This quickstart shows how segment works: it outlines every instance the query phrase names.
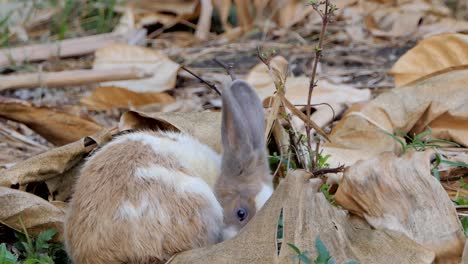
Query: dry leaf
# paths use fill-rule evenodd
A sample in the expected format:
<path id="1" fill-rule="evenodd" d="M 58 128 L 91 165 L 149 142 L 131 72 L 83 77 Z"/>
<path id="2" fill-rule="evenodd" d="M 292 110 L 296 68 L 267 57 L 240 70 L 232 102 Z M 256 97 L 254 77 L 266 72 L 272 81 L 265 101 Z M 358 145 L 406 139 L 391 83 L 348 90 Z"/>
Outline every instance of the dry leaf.
<path id="1" fill-rule="evenodd" d="M 274 101 L 270 100 L 276 92 L 276 87 L 275 82 L 280 85 L 283 81 L 287 73 L 287 63 L 286 59 L 280 56 L 273 57 L 270 63 L 271 71 L 262 63 L 258 64 L 250 70 L 245 80 L 250 83 L 256 90 L 265 106 L 272 106 Z M 344 111 L 344 105 L 358 102 L 368 100 L 371 95 L 369 89 L 356 89 L 346 85 L 336 85 L 324 80 L 319 80 L 318 86 L 314 88 L 311 103 L 314 104 L 327 103 L 334 109 L 335 114 Z M 286 98 L 300 109 L 304 108 L 307 103 L 308 91 L 310 79 L 304 76 L 295 77 L 291 76 L 286 78 L 285 89 Z M 329 106 L 323 105 L 321 106 L 314 106 L 317 110 L 311 115 L 311 119 L 319 126 L 323 127 L 333 120 L 333 112 Z M 305 126 L 304 122 L 297 122 L 295 127 L 298 132 L 305 134 Z M 272 121 L 268 120 L 267 124 L 271 127 Z M 271 113 L 275 114 L 275 111 Z"/>
<path id="2" fill-rule="evenodd" d="M 458 181 L 463 175 L 468 175 L 468 167 L 463 167 L 457 166 L 450 164 L 442 163 L 436 168 L 438 169 L 441 181 L 445 181 L 454 180 Z M 457 149 L 443 150 L 436 151 L 443 156 L 445 160 L 455 163 L 461 163 L 468 164 L 468 148 L 455 148 Z"/>
<path id="3" fill-rule="evenodd" d="M 56 109 L 43 106 L 35 106 L 28 102 L 20 100 L 3 97 L 0 97 L 0 116 L 15 121 L 23 123 L 49 141 L 58 145 L 63 145 L 77 140 L 84 137 L 95 133 L 101 130 L 101 126 L 90 120 Z"/>
<path id="4" fill-rule="evenodd" d="M 463 230 L 452 202 L 436 178 L 431 175 L 430 155 L 432 151 L 427 152 L 411 152 L 402 157 L 398 157 L 391 153 L 384 153 L 375 158 L 359 162 L 346 169 L 342 180 L 335 196 L 335 201 L 344 208 L 364 218 L 375 229 L 387 229 L 402 233 L 436 253 L 436 263 L 458 263 L 462 254 L 465 241 Z"/>
<path id="5" fill-rule="evenodd" d="M 63 222 L 65 215 L 64 205 L 56 206 L 35 195 L 29 193 L 0 186 L 0 223 L 1 223 L 22 233 L 23 231 L 20 220 L 24 223 L 29 235 L 36 236 L 41 232 L 50 229 L 54 229 L 58 233 L 54 236 L 54 240 L 59 241 L 63 241 Z"/>
<path id="6" fill-rule="evenodd" d="M 93 69 L 115 69 L 133 67 L 139 68 L 145 72 L 153 75 L 153 77 L 140 80 L 119 81 L 102 83 L 101 86 L 114 86 L 128 89 L 137 92 L 160 92 L 174 88 L 179 67 L 179 65 L 168 58 L 163 52 L 146 48 L 121 44 L 117 44 L 107 46 L 96 51 Z"/>
<path id="7" fill-rule="evenodd" d="M 377 10 L 372 14 L 366 17 L 364 20 L 366 26 L 374 36 L 379 37 L 400 37 L 409 36 L 416 33 L 418 29 L 420 21 L 423 18 L 424 14 L 420 12 L 409 11 L 405 9 L 395 8 L 382 8 Z"/>
<path id="8" fill-rule="evenodd" d="M 382 263 L 383 258 L 387 264 L 420 263 L 432 263 L 434 259 L 434 254 L 403 235 L 396 232 L 371 229 L 362 219 L 350 218 L 346 211 L 332 206 L 318 190 L 322 183 L 320 179 L 307 180 L 308 175 L 302 171 L 290 171 L 286 179 L 282 181 L 266 204 L 236 237 L 210 247 L 196 249 L 178 254 L 168 263 L 172 264 L 181 263 L 255 263 L 260 264 L 283 263 L 298 263 L 293 257 L 295 253 L 286 243 L 290 243 L 305 251 L 310 251 L 309 258 L 314 260 L 317 255 L 315 247 L 315 240 L 318 236 L 326 246 L 337 263 L 343 263 L 347 261 L 354 260 L 360 263 Z M 283 237 L 279 252 L 277 245 L 278 219 L 283 211 Z"/>
<path id="9" fill-rule="evenodd" d="M 221 112 L 197 112 L 179 113 L 175 112 L 165 113 L 146 113 L 134 111 L 130 111 L 123 114 L 120 121 L 119 128 L 121 131 L 131 129 L 147 129 L 177 131 L 186 133 L 197 139 L 201 142 L 213 148 L 216 152 L 221 153 L 222 149 L 221 144 Z"/>
<path id="10" fill-rule="evenodd" d="M 442 18 L 435 22 L 426 25 L 422 25 L 419 30 L 422 36 L 427 37 L 434 35 L 445 33 L 468 33 L 468 21 L 462 20 L 456 20 L 450 17 L 446 18 Z"/>
<path id="11" fill-rule="evenodd" d="M 368 100 L 370 97 L 370 89 L 357 89 L 347 85 L 335 85 L 324 80 L 319 80 L 318 85 L 314 90 L 312 97 L 312 104 L 322 103 L 337 104 L 345 104 Z M 262 63 L 258 64 L 250 70 L 246 77 L 246 81 L 250 83 L 256 90 L 262 101 L 273 95 L 276 90 L 274 83 L 269 73 L 267 66 Z M 309 78 L 304 76 L 294 77 L 287 77 L 286 84 L 286 98 L 296 105 L 300 105 L 304 106 L 307 102 L 308 89 L 310 80 Z M 278 68 L 283 68 L 286 61 L 283 57 L 278 56 L 273 58 L 271 63 L 272 65 L 279 64 Z"/>
<path id="12" fill-rule="evenodd" d="M 405 54 L 395 63 L 390 72 L 390 73 L 394 75 L 396 87 L 404 85 L 427 75 L 441 70 L 462 65 L 468 65 L 468 35 L 460 34 L 441 34 L 443 35 L 432 36 L 422 41 L 417 45 Z"/>
<path id="13" fill-rule="evenodd" d="M 23 185 L 33 182 L 40 182 L 60 176 L 76 165 L 93 149 L 97 146 L 102 144 L 110 140 L 111 136 L 115 131 L 105 129 L 89 137 L 84 138 L 77 141 L 48 151 L 32 157 L 15 165 L 9 169 L 1 170 L 0 186 Z"/>
<path id="14" fill-rule="evenodd" d="M 468 118 L 468 95 L 466 87 L 468 80 L 468 69 L 460 69 L 433 76 L 415 83 L 399 88 L 394 89 L 379 96 L 365 105 L 359 110 L 351 111 L 339 121 L 330 134 L 332 143 L 324 143 L 323 148 L 324 154 L 331 154 L 329 161 L 332 165 L 342 164 L 351 165 L 359 160 L 366 160 L 386 151 L 401 152 L 401 147 L 394 139 L 382 132 L 394 133 L 395 129 L 411 135 L 420 133 L 430 127 L 434 138 L 453 141 L 464 146 L 468 146 L 468 128 L 465 123 Z"/>
<path id="15" fill-rule="evenodd" d="M 143 93 L 137 93 L 123 88 L 115 87 L 101 87 L 94 90 L 90 96 L 81 99 L 80 103 L 85 106 L 92 110 L 105 110 L 115 108 L 127 108 L 147 105 L 156 103 L 165 104 L 171 103 L 175 101 L 173 97 L 166 93 L 151 92 Z"/>
<path id="16" fill-rule="evenodd" d="M 292 26 L 301 21 L 305 20 L 306 17 L 311 14 L 314 14 L 315 11 L 311 5 L 305 5 L 304 1 L 298 0 L 294 0 L 290 1 L 284 1 L 278 5 L 278 11 L 279 9 L 278 16 L 278 23 L 281 28 L 288 28 Z"/>
<path id="17" fill-rule="evenodd" d="M 198 0 L 173 0 L 169 1 L 165 0 L 131 0 L 126 2 L 135 9 L 152 11 L 161 12 L 176 13 L 174 14 L 181 15 L 190 14 L 194 13 L 199 2 Z"/>

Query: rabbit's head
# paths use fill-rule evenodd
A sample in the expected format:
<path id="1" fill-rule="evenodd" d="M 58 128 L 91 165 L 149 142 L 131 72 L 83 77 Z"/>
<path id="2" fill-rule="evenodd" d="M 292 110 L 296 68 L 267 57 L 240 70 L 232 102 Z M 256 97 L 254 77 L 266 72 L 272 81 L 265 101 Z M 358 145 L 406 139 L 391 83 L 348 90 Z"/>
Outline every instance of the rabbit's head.
<path id="1" fill-rule="evenodd" d="M 225 240 L 234 236 L 255 214 L 263 205 L 273 192 L 272 179 L 268 165 L 266 154 L 265 131 L 265 121 L 263 109 L 260 99 L 252 87 L 245 81 L 237 80 L 232 83 L 231 87 L 223 92 L 222 99 L 223 103 L 222 118 L 222 133 L 223 153 L 221 171 L 221 175 L 218 179 L 215 188 L 216 195 L 224 210 L 224 229 L 223 236 Z"/>

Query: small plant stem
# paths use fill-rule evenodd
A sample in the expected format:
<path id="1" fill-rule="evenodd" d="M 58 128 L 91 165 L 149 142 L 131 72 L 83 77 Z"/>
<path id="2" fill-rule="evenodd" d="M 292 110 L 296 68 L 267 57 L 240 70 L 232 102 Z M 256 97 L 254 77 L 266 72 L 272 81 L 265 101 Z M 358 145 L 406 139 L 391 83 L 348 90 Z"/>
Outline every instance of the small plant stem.
<path id="1" fill-rule="evenodd" d="M 334 173 L 343 172 L 345 167 L 343 166 L 345 165 L 340 165 L 342 166 L 331 168 L 324 168 L 316 170 L 312 172 L 311 176 L 316 177 L 318 177 L 325 174 L 330 173 Z"/>
<path id="2" fill-rule="evenodd" d="M 207 81 L 206 81 L 202 78 L 184 66 L 180 66 L 182 67 L 180 68 L 184 70 L 193 76 L 201 82 L 205 84 L 210 88 L 214 90 L 218 95 L 221 95 L 220 91 L 219 91 L 215 85 Z"/>
<path id="3" fill-rule="evenodd" d="M 223 62 L 216 58 L 214 58 L 213 61 L 223 68 L 224 68 L 226 72 L 230 75 L 232 81 L 236 80 L 235 74 L 233 72 L 230 66 L 229 66 Z"/>
<path id="4" fill-rule="evenodd" d="M 313 5 L 314 9 L 319 13 L 322 18 L 322 26 L 319 38 L 319 43 L 315 50 L 315 54 L 309 87 L 307 102 L 306 109 L 306 114 L 309 121 L 311 117 L 311 99 L 313 90 L 316 85 L 316 75 L 319 61 L 321 56 L 323 43 L 327 25 L 329 21 L 329 7 L 330 3 L 329 0 L 325 0 L 325 11 L 323 14 L 318 8 L 319 5 Z M 311 138 L 310 134 L 311 130 L 311 126 L 309 122 L 306 122 L 306 126 L 307 146 L 312 164 L 313 164 L 312 170 L 314 170 L 315 162 L 313 162 L 312 149 L 311 144 Z"/>
<path id="5" fill-rule="evenodd" d="M 318 163 L 320 154 L 319 150 L 320 146 L 320 140 L 317 140 L 316 144 L 315 153 L 315 160 L 311 163 L 315 166 L 313 167 L 319 166 L 317 165 Z"/>

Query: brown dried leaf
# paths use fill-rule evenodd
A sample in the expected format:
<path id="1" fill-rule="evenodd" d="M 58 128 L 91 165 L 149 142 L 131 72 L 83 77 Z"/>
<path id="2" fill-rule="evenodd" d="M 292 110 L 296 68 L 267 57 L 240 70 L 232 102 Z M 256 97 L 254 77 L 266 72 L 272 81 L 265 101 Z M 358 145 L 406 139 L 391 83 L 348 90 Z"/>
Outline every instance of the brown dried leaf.
<path id="1" fill-rule="evenodd" d="M 416 11 L 409 11 L 405 9 L 395 8 L 382 8 L 375 11 L 375 12 L 368 16 L 364 20 L 365 26 L 369 29 L 372 34 L 377 37 L 400 37 L 409 36 L 416 33 L 418 29 L 420 20 L 424 17 L 424 13 Z"/>
<path id="2" fill-rule="evenodd" d="M 84 137 L 98 132 L 102 127 L 91 120 L 83 118 L 79 116 L 73 115 L 61 110 L 42 106 L 35 106 L 26 101 L 8 98 L 4 97 L 0 97 L 0 116 L 18 122 L 23 123 L 49 141 L 58 145 L 63 145 L 77 140 Z"/>
<path id="3" fill-rule="evenodd" d="M 335 85 L 324 80 L 320 80 L 318 83 L 318 87 L 314 88 L 311 104 L 323 103 L 325 102 L 331 104 L 335 103 L 342 104 L 353 103 L 370 99 L 370 90 L 366 89 L 358 89 L 345 85 Z M 276 90 L 273 80 L 266 65 L 259 63 L 249 71 L 246 77 L 246 81 L 253 85 L 260 97 L 262 101 L 273 95 Z M 307 102 L 308 89 L 310 81 L 308 77 L 302 76 L 297 77 L 289 76 L 286 81 L 286 98 L 296 105 L 305 105 Z M 278 68 L 280 72 L 284 72 L 288 62 L 282 57 L 278 55 L 271 60 L 272 69 Z M 276 75 L 273 75 L 276 81 Z"/>
<path id="4" fill-rule="evenodd" d="M 316 192 L 322 184 L 320 179 L 307 180 L 309 175 L 301 171 L 290 172 L 286 179 L 282 181 L 272 196 L 265 205 L 237 236 L 232 239 L 209 247 L 192 250 L 178 254 L 169 263 L 173 264 L 180 263 L 255 263 L 259 264 L 282 263 L 298 263 L 292 258 L 295 254 L 293 250 L 287 246 L 287 242 L 293 244 L 302 250 L 310 252 L 310 258 L 314 259 L 317 255 L 314 245 L 316 237 L 320 237 L 337 263 L 354 260 L 364 263 L 382 263 L 383 258 L 387 264 L 420 263 L 431 263 L 434 259 L 434 254 L 403 235 L 395 232 L 372 229 L 360 219 L 352 218 L 343 210 L 330 205 L 323 195 Z M 278 221 L 281 211 L 283 212 L 283 238 L 279 252 L 277 246 L 277 229 Z"/>
<path id="5" fill-rule="evenodd" d="M 1 170 L 0 186 L 23 185 L 33 182 L 41 182 L 62 175 L 82 161 L 83 158 L 93 149 L 98 145 L 100 145 L 110 140 L 112 133 L 115 133 L 115 130 L 103 130 L 89 137 L 84 138 L 77 141 L 48 151 L 32 157 L 24 161 L 17 164 L 9 169 Z"/>
<path id="6" fill-rule="evenodd" d="M 63 241 L 63 222 L 66 211 L 64 208 L 66 207 L 63 203 L 58 206 L 58 202 L 52 204 L 37 196 L 29 193 L 4 187 L 0 187 L 0 223 L 1 223 L 20 232 L 24 232 L 20 222 L 20 217 L 29 234 L 36 237 L 41 232 L 50 229 L 54 229 L 58 233 L 54 236 L 54 240 L 59 241 Z"/>
<path id="7" fill-rule="evenodd" d="M 438 181 L 431 174 L 430 156 L 432 152 L 411 152 L 399 158 L 392 153 L 384 153 L 370 160 L 361 161 L 346 169 L 342 180 L 335 196 L 335 201 L 346 209 L 364 218 L 375 229 L 387 229 L 402 233 L 436 253 L 436 263 L 458 263 L 462 254 L 465 241 L 463 230 L 452 202 Z"/>
<path id="8" fill-rule="evenodd" d="M 131 129 L 147 129 L 177 131 L 186 133 L 194 137 L 203 143 L 211 147 L 220 154 L 222 150 L 221 143 L 221 112 L 197 112 L 179 113 L 175 112 L 165 113 L 147 113 L 135 111 L 130 111 L 123 114 L 119 124 L 119 128 L 121 131 Z"/>
<path id="9" fill-rule="evenodd" d="M 128 89 L 137 92 L 160 92 L 174 88 L 179 67 L 179 65 L 168 58 L 163 52 L 141 47 L 122 44 L 116 44 L 107 46 L 96 51 L 93 69 L 115 69 L 133 67 L 140 68 L 143 72 L 151 74 L 153 77 L 139 80 L 135 80 L 108 82 L 102 83 L 103 86 L 114 86 Z"/>
<path id="10" fill-rule="evenodd" d="M 425 39 L 405 54 L 395 63 L 390 72 L 390 73 L 394 75 L 396 87 L 399 87 L 409 83 L 427 75 L 450 68 L 462 65 L 468 65 L 468 35 L 460 34 L 442 34 Z"/>
<path id="11" fill-rule="evenodd" d="M 165 104 L 174 102 L 175 100 L 173 97 L 166 93 L 151 92 L 141 93 L 137 93 L 123 88 L 115 87 L 103 87 L 95 89 L 90 96 L 81 99 L 80 103 L 86 106 L 92 110 L 105 110 L 115 108 L 127 108 L 141 106 L 156 103 Z"/>
<path id="12" fill-rule="evenodd" d="M 460 69 L 434 76 L 382 94 L 368 103 L 359 110 L 351 111 L 339 121 L 330 134 L 331 142 L 323 145 L 325 154 L 331 154 L 329 161 L 333 165 L 342 164 L 351 165 L 359 160 L 366 160 L 386 151 L 400 152 L 401 147 L 394 139 L 382 132 L 386 131 L 392 134 L 396 129 L 411 135 L 420 133 L 430 127 L 434 138 L 453 141 L 464 146 L 468 146 L 468 128 L 465 123 L 468 118 L 468 95 L 466 88 L 468 80 L 468 69 Z"/>
<path id="13" fill-rule="evenodd" d="M 169 1 L 165 0 L 131 0 L 126 2 L 134 8 L 141 10 L 155 11 L 160 12 L 165 12 L 174 13 L 180 15 L 190 14 L 194 13 L 199 2 L 198 0 L 173 0 Z"/>
<path id="14" fill-rule="evenodd" d="M 318 16 L 311 5 L 305 5 L 304 1 L 298 0 L 293 0 L 291 1 L 286 1 L 281 4 L 280 9 L 278 13 L 278 23 L 281 28 L 288 28 L 301 21 L 305 20 L 308 15 L 313 14 Z"/>
<path id="15" fill-rule="evenodd" d="M 450 164 L 442 163 L 436 168 L 438 169 L 441 181 L 445 181 L 454 180 L 458 181 L 462 176 L 466 175 L 468 176 L 468 167 L 461 167 L 452 165 Z M 449 150 L 443 151 L 445 150 L 438 150 L 438 153 L 444 157 L 444 160 L 447 160 L 451 162 L 468 164 L 468 148 L 456 148 L 458 149 Z"/>

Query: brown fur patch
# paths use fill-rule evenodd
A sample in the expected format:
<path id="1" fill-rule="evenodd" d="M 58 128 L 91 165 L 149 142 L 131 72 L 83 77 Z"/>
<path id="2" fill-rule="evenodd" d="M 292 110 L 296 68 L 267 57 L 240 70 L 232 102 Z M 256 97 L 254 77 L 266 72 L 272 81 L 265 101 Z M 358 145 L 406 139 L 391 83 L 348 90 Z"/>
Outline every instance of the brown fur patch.
<path id="1" fill-rule="evenodd" d="M 205 197 L 196 193 L 183 193 L 157 180 L 144 180 L 136 178 L 135 173 L 138 168 L 147 168 L 154 163 L 171 170 L 190 175 L 176 158 L 155 153 L 152 147 L 139 141 L 133 141 L 128 139 L 117 144 L 110 144 L 104 147 L 91 157 L 84 167 L 75 187 L 75 192 L 70 205 L 71 210 L 66 220 L 65 233 L 67 250 L 75 263 L 89 264 L 114 263 L 163 263 L 175 253 L 189 249 L 214 243 L 218 238 L 209 233 L 207 224 L 204 220 L 205 214 L 210 214 L 211 204 Z M 148 205 L 147 209 L 142 209 L 144 217 L 117 217 L 124 204 L 136 210 L 145 203 L 144 198 Z"/>

